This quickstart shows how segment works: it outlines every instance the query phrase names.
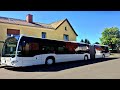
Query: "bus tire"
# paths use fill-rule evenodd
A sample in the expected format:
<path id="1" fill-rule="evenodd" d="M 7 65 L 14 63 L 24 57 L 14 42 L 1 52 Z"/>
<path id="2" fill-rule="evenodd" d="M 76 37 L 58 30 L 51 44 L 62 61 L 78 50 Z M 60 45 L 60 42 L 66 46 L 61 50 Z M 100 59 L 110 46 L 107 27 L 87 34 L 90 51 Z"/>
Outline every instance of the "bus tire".
<path id="1" fill-rule="evenodd" d="M 85 55 L 84 58 L 84 60 L 88 60 L 88 55 Z"/>
<path id="2" fill-rule="evenodd" d="M 105 58 L 105 55 L 103 53 L 102 58 Z"/>
<path id="3" fill-rule="evenodd" d="M 48 57 L 45 62 L 46 65 L 53 65 L 55 62 L 55 58 L 53 57 Z"/>

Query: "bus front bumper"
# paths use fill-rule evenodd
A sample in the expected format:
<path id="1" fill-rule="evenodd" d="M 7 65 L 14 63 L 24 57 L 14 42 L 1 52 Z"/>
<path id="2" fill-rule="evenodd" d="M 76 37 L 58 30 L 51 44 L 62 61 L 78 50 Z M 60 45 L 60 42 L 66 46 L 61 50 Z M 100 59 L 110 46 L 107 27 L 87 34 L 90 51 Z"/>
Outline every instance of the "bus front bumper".
<path id="1" fill-rule="evenodd" d="M 9 57 L 1 57 L 1 65 L 4 66 L 8 66 L 12 67 L 10 66 L 14 67 L 16 62 L 15 61 L 11 61 L 11 58 Z"/>

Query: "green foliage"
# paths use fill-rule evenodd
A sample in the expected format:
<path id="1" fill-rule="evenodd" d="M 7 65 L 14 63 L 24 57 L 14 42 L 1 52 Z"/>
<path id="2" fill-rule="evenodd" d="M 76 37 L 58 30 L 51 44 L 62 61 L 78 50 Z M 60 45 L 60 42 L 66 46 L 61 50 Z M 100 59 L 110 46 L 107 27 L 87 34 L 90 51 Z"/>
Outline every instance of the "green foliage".
<path id="1" fill-rule="evenodd" d="M 101 44 L 99 42 L 95 42 L 94 44 Z"/>
<path id="2" fill-rule="evenodd" d="M 90 41 L 87 39 L 83 40 L 82 38 L 81 41 L 82 42 L 89 44 L 90 44 Z"/>
<path id="3" fill-rule="evenodd" d="M 85 43 L 90 44 L 89 40 L 87 39 L 85 39 Z"/>
<path id="4" fill-rule="evenodd" d="M 81 42 L 84 42 L 83 38 L 82 40 L 81 38 Z"/>
<path id="5" fill-rule="evenodd" d="M 119 34 L 120 32 L 118 28 L 117 27 L 114 27 L 110 28 L 105 28 L 105 29 L 102 33 L 102 38 L 101 36 L 100 40 L 102 44 L 106 44 L 109 45 L 110 43 L 114 44 L 118 44 L 116 43 L 120 42 L 120 38 Z"/>

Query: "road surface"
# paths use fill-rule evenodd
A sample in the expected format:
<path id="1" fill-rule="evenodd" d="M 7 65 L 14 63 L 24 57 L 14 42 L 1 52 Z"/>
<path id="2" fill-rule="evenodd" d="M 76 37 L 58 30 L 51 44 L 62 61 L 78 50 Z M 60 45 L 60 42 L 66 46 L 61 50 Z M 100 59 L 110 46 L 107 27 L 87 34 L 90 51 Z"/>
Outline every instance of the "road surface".
<path id="1" fill-rule="evenodd" d="M 120 69 L 119 71 L 120 65 L 120 57 L 114 58 L 116 57 L 111 57 L 104 59 L 100 59 L 85 61 L 77 61 L 71 62 L 59 63 L 52 66 L 48 66 L 42 65 L 28 67 L 20 68 L 1 67 L 0 68 L 0 79 L 120 79 Z"/>

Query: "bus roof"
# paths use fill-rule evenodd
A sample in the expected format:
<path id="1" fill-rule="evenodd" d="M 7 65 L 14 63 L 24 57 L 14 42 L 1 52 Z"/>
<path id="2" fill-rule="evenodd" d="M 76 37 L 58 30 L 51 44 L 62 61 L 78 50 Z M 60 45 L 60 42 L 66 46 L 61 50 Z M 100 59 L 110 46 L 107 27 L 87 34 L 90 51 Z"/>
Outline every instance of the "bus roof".
<path id="1" fill-rule="evenodd" d="M 108 45 L 102 45 L 98 44 L 94 44 L 92 45 L 103 46 L 107 46 L 108 48 Z"/>
<path id="2" fill-rule="evenodd" d="M 74 41 L 67 41 L 54 39 L 43 38 L 39 38 L 34 36 L 29 36 L 21 34 L 20 37 L 28 37 L 41 39 L 50 40 L 60 41 L 65 42 L 78 43 L 82 44 L 86 44 L 88 43 Z"/>

